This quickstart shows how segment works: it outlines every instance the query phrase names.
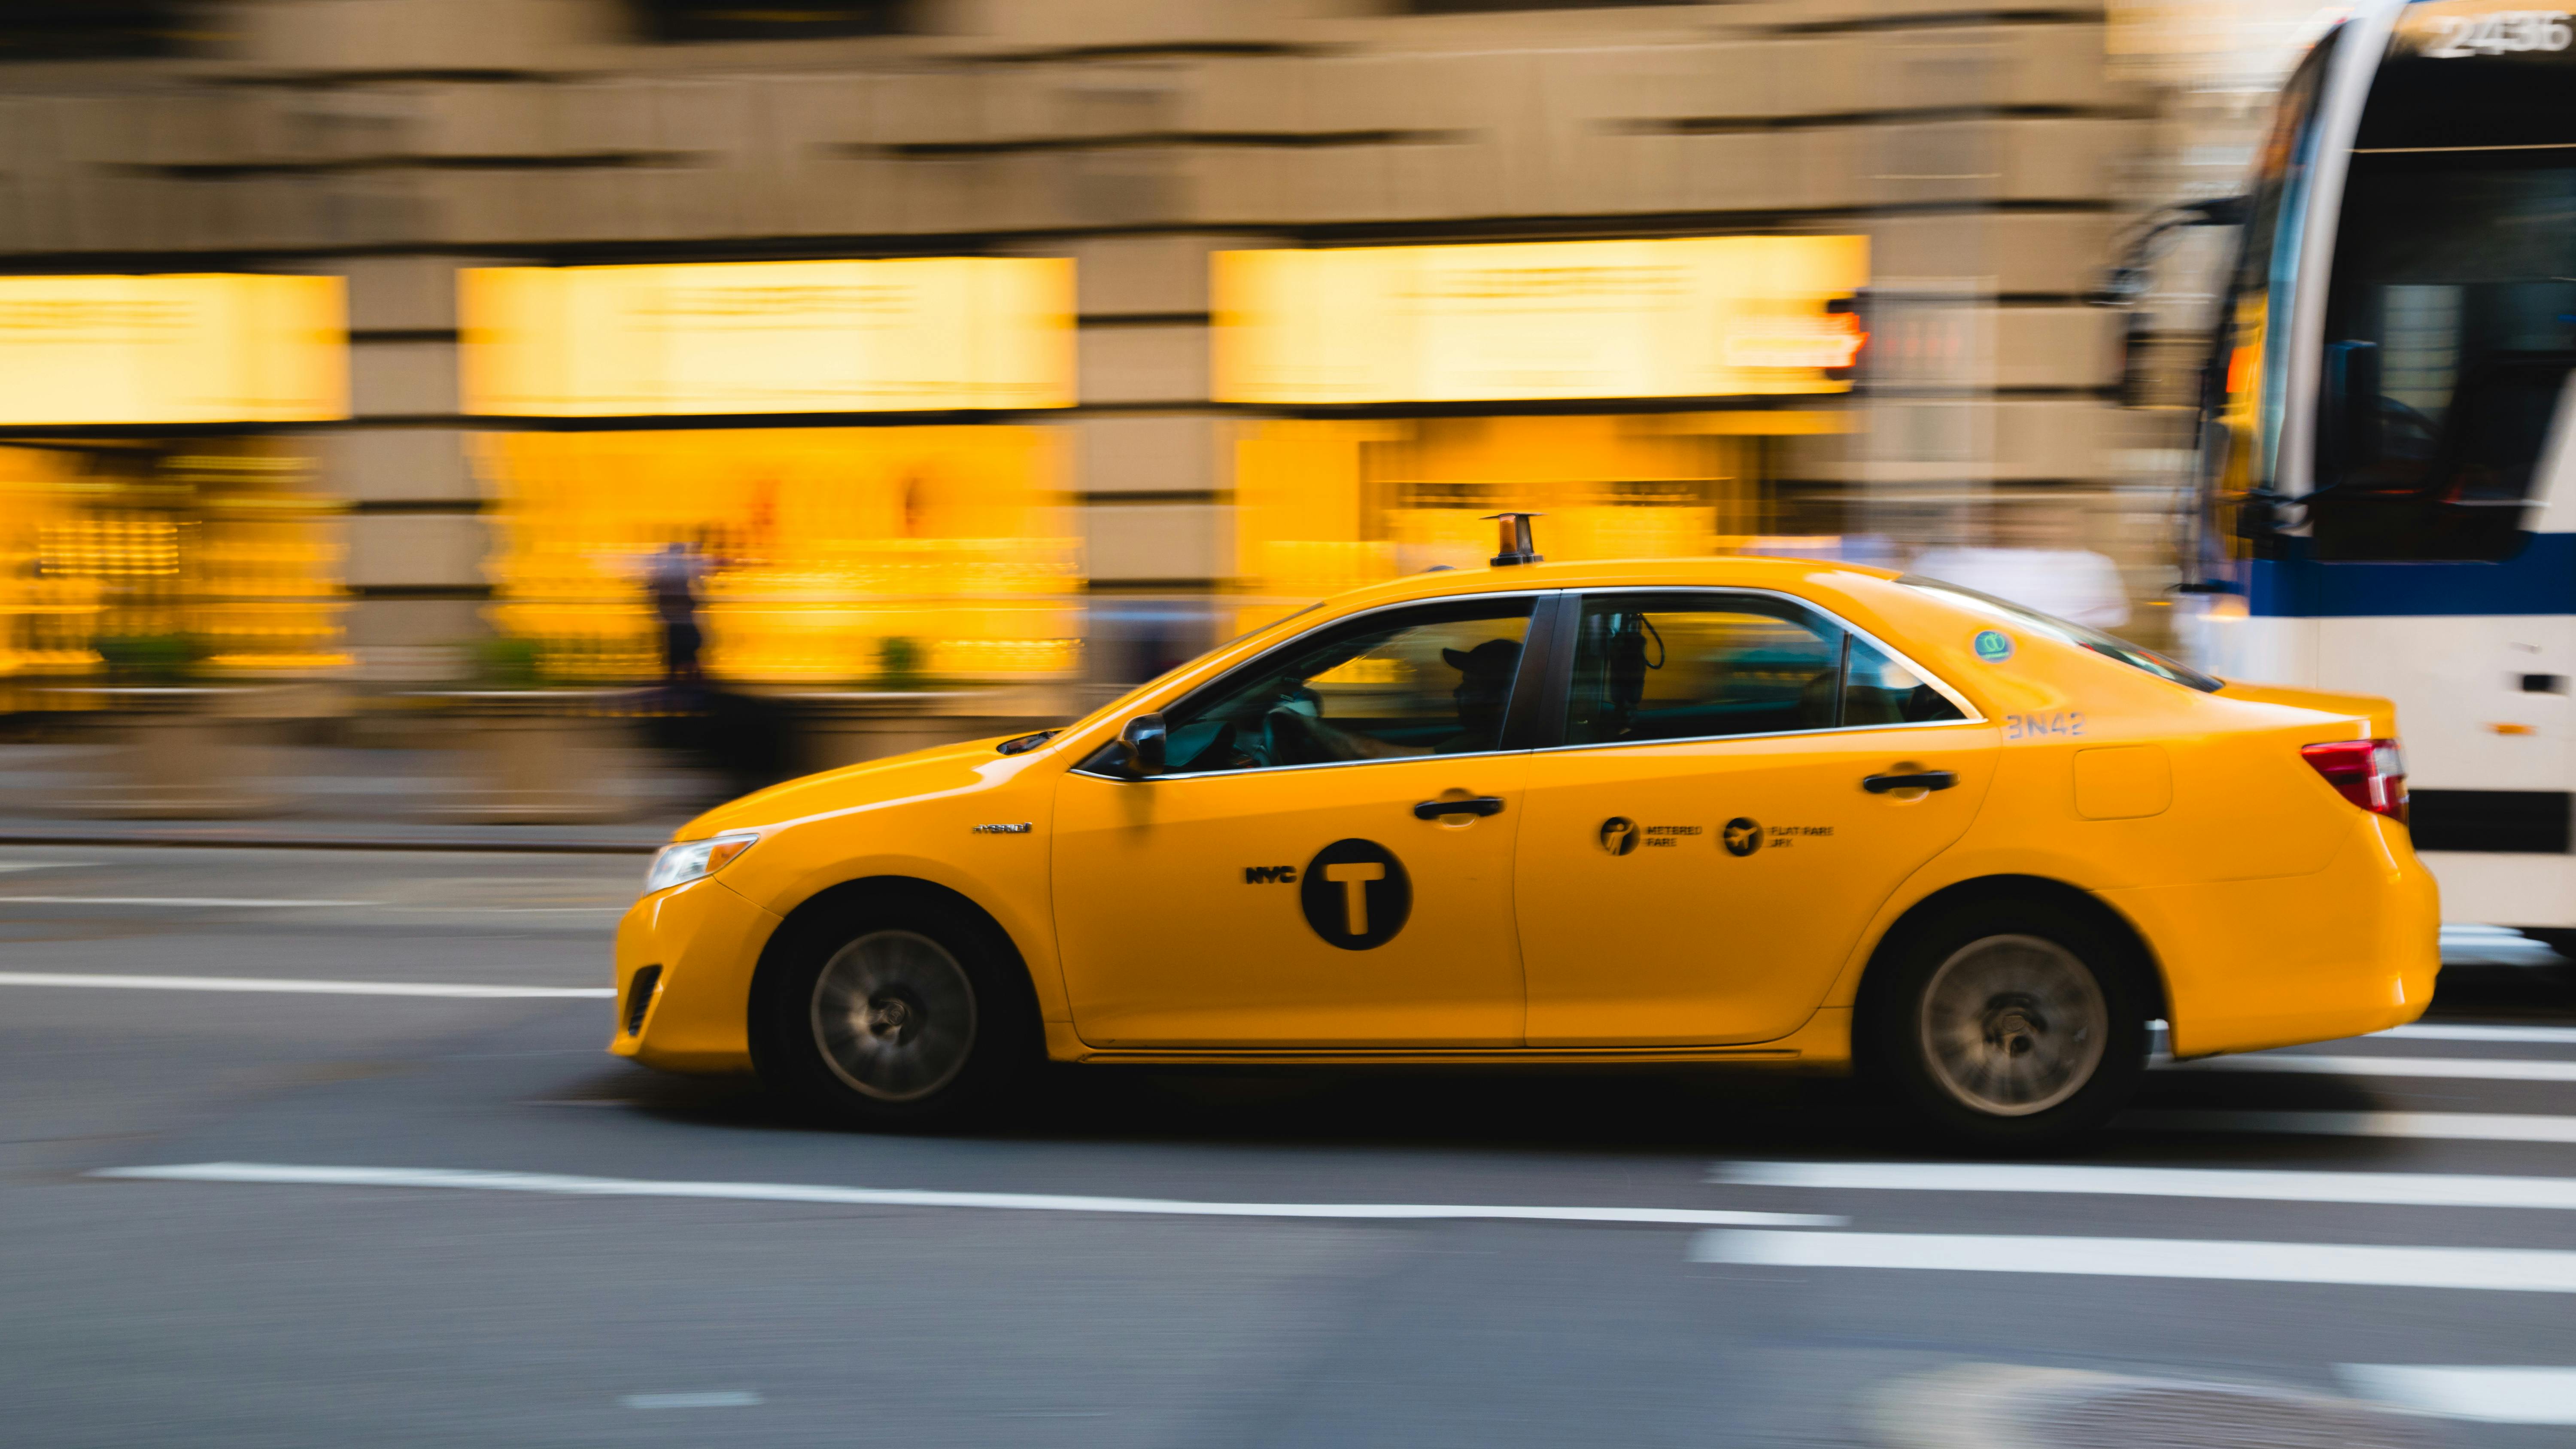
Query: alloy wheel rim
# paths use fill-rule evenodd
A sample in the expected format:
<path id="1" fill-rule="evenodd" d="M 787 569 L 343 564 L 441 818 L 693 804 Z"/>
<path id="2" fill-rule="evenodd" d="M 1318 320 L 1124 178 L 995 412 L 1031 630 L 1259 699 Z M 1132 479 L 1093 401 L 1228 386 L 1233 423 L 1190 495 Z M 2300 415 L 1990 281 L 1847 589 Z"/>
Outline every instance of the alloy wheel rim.
<path id="1" fill-rule="evenodd" d="M 2109 1011 L 2098 981 L 2074 954 L 2053 941 L 2026 935 L 1996 935 L 1974 941 L 1954 952 L 1934 974 L 1922 996 L 1919 1028 L 1924 1058 L 1935 1081 L 1957 1102 L 1981 1114 L 2004 1117 L 2030 1116 L 2064 1103 L 2093 1079 L 2103 1058 L 2109 1032 Z"/>
<path id="2" fill-rule="evenodd" d="M 818 975 L 811 1003 L 812 1035 L 825 1062 L 844 1083 L 867 1097 L 886 1102 L 908 1102 L 933 1094 L 953 1080 L 967 1063 L 976 1038 L 977 1014 L 973 986 L 955 957 L 937 941 L 911 931 L 883 930 L 861 936 L 839 949 Z"/>

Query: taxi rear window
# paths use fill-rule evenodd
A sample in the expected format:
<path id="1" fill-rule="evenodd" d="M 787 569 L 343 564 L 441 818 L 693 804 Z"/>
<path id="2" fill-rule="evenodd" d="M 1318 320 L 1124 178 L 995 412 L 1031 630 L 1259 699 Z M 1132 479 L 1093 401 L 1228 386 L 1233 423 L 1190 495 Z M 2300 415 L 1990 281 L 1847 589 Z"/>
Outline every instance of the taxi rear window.
<path id="1" fill-rule="evenodd" d="M 1953 601 L 2025 629 L 2062 640 L 2203 693 L 2215 693 L 2223 687 L 2223 682 L 2158 654 L 2095 629 L 1942 580 L 1910 574 L 1899 577 L 1898 583 L 1946 596 Z"/>

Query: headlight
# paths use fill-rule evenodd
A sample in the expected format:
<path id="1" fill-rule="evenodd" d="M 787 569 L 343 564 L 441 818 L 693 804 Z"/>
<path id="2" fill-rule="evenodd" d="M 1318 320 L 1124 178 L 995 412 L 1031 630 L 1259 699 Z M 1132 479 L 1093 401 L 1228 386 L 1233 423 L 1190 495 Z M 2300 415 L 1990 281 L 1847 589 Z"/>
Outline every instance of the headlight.
<path id="1" fill-rule="evenodd" d="M 757 832 L 740 832 L 720 835 L 702 840 L 677 843 L 663 848 L 655 857 L 643 888 L 647 895 L 711 875 L 742 853 L 759 839 Z"/>

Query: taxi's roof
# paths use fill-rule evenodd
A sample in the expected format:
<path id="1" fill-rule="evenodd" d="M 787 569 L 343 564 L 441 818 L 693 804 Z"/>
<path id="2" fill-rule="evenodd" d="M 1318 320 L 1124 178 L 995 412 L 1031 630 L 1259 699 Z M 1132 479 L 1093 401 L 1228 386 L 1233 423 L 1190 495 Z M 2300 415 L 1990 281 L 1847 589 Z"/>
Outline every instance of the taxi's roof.
<path id="1" fill-rule="evenodd" d="M 1508 590 L 1656 586 L 1727 586 L 1784 588 L 1797 581 L 1836 574 L 1858 578 L 1893 579 L 1895 571 L 1838 561 L 1751 555 L 1709 557 L 1541 563 L 1426 572 L 1361 588 L 1334 601 L 1356 605 Z"/>

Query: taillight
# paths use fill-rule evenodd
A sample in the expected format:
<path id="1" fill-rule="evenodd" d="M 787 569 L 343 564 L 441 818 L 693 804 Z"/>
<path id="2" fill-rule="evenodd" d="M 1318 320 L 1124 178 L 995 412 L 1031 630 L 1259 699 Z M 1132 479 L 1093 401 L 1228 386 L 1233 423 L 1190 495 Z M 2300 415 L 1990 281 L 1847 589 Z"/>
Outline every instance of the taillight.
<path id="1" fill-rule="evenodd" d="M 2362 808 L 2405 822 L 2409 816 L 2403 757 L 2399 743 L 2393 739 L 2366 739 L 2313 744 L 2302 747 L 2301 754 L 2345 799 Z"/>

